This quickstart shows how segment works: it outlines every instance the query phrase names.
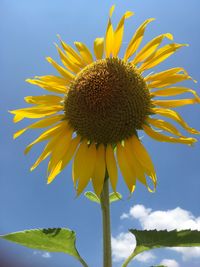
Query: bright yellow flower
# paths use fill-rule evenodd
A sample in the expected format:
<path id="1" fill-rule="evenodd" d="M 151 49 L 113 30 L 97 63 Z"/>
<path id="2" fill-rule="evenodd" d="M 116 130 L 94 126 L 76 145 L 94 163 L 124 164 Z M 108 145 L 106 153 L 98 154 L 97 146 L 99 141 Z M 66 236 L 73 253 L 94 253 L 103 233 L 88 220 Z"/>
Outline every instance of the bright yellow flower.
<path id="1" fill-rule="evenodd" d="M 32 105 L 31 107 L 10 111 L 14 114 L 14 122 L 18 122 L 25 118 L 41 119 L 14 134 L 14 139 L 29 129 L 49 127 L 37 139 L 27 146 L 25 153 L 29 152 L 33 145 L 42 141 L 48 141 L 42 153 L 31 168 L 32 171 L 45 159 L 49 156 L 48 173 L 48 183 L 52 182 L 57 175 L 63 170 L 73 157 L 73 182 L 79 196 L 91 180 L 97 196 L 101 193 L 106 172 L 109 177 L 113 190 L 116 191 L 118 176 L 118 166 L 131 193 L 134 191 L 137 179 L 151 191 L 145 178 L 150 177 L 155 187 L 156 183 L 156 173 L 151 159 L 138 136 L 137 131 L 142 130 L 153 139 L 163 142 L 181 143 L 191 145 L 196 142 L 195 138 L 183 136 L 178 129 L 169 122 L 169 118 L 182 126 L 189 134 L 200 134 L 197 130 L 191 128 L 173 108 L 200 102 L 199 98 L 194 90 L 184 87 L 173 85 L 182 81 L 192 79 L 184 69 L 180 67 L 171 68 L 157 73 L 144 74 L 144 72 L 153 68 L 173 54 L 186 44 L 171 43 L 160 47 L 164 38 L 173 41 L 173 34 L 167 33 L 157 36 L 139 50 L 147 25 L 155 19 L 147 19 L 135 32 L 125 51 L 123 59 L 118 57 L 123 40 L 124 26 L 125 20 L 134 14 L 129 11 L 124 14 L 114 30 L 111 20 L 114 9 L 113 5 L 110 12 L 105 38 L 95 38 L 94 43 L 94 56 L 89 50 L 86 45 L 80 42 L 74 42 L 76 50 L 60 39 L 63 50 L 57 47 L 63 66 L 56 63 L 52 58 L 48 57 L 47 61 L 57 70 L 60 76 L 49 75 L 36 77 L 26 81 L 56 94 L 25 97 L 25 102 Z M 172 99 L 167 97 L 179 96 L 185 93 L 192 93 L 192 99 Z M 159 114 L 161 118 L 154 116 Z"/>

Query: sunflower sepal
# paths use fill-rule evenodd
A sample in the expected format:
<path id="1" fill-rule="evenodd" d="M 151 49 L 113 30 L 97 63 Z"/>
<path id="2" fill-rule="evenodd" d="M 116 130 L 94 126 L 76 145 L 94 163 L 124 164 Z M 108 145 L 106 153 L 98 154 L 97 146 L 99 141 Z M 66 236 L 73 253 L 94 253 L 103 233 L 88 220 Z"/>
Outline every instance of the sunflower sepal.
<path id="1" fill-rule="evenodd" d="M 100 204 L 100 200 L 98 196 L 93 192 L 92 191 L 88 191 L 84 193 L 84 196 L 89 200 L 92 202 L 94 202 Z"/>
<path id="2" fill-rule="evenodd" d="M 122 200 L 122 195 L 118 192 L 113 192 L 109 194 L 109 199 L 110 203 L 116 202 L 117 201 Z"/>

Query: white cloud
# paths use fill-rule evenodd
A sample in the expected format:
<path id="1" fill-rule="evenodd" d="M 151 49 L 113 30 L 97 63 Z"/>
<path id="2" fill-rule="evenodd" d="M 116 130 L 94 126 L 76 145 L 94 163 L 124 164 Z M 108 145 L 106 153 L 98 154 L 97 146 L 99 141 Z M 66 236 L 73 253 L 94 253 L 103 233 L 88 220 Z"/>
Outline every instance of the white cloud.
<path id="1" fill-rule="evenodd" d="M 142 205 L 134 205 L 129 211 L 129 213 L 122 214 L 121 219 L 138 219 L 143 229 L 151 230 L 149 229 L 166 230 L 164 229 L 171 230 L 176 229 L 181 230 L 185 229 L 200 230 L 200 217 L 196 217 L 189 211 L 182 209 L 179 207 L 171 210 L 163 211 L 160 210 L 154 211 Z M 198 247 L 190 248 L 169 248 L 182 254 L 183 260 L 188 260 L 192 258 L 200 258 L 200 248 Z"/>
<path id="2" fill-rule="evenodd" d="M 176 247 L 178 248 L 171 248 L 169 249 L 177 252 L 178 252 L 182 254 L 182 259 L 185 261 L 187 261 L 194 258 L 200 258 L 200 247 L 184 247 L 186 248 L 180 247 Z"/>
<path id="3" fill-rule="evenodd" d="M 142 205 L 137 205 L 133 206 L 130 210 L 129 213 L 123 213 L 121 217 L 120 217 L 121 219 L 134 218 L 138 219 L 147 217 L 151 211 L 151 209 L 148 209 L 146 208 Z"/>
<path id="4" fill-rule="evenodd" d="M 113 256 L 113 260 L 117 262 L 127 258 L 133 251 L 135 247 L 136 243 L 134 236 L 130 233 L 124 233 L 122 232 L 114 238 L 113 236 L 112 239 L 112 246 Z"/>
<path id="5" fill-rule="evenodd" d="M 52 255 L 48 252 L 34 251 L 33 254 L 35 255 L 39 255 L 44 258 L 50 258 L 51 256 Z"/>
<path id="6" fill-rule="evenodd" d="M 136 256 L 135 259 L 138 261 L 148 263 L 152 262 L 156 257 L 153 253 L 148 251 L 149 252 L 144 252 Z"/>
<path id="7" fill-rule="evenodd" d="M 133 251 L 136 245 L 136 241 L 134 236 L 130 233 L 123 233 L 124 232 L 121 233 L 115 237 L 112 237 L 112 243 L 113 259 L 116 263 L 117 262 L 121 261 L 127 258 Z M 144 252 L 134 258 L 138 261 L 148 263 L 146 262 L 151 262 L 155 257 L 152 252 Z"/>
<path id="8" fill-rule="evenodd" d="M 185 229 L 200 230 L 200 217 L 195 218 L 195 216 L 190 212 L 179 207 L 176 208 L 171 210 L 163 211 L 160 210 L 156 211 L 152 211 L 152 209 L 145 208 L 143 205 L 135 205 L 130 209 L 129 213 L 125 214 L 127 213 L 122 214 L 121 219 L 129 218 L 132 219 L 138 219 L 143 229 L 148 229 L 148 230 L 152 229 L 165 230 L 163 229 L 171 230 L 176 229 L 180 230 Z"/>
<path id="9" fill-rule="evenodd" d="M 43 252 L 41 256 L 45 258 L 50 258 L 51 256 L 49 252 L 45 252 L 44 254 Z"/>
<path id="10" fill-rule="evenodd" d="M 178 262 L 172 259 L 166 259 L 162 260 L 160 264 L 165 266 L 166 265 L 168 267 L 179 267 L 179 266 Z"/>

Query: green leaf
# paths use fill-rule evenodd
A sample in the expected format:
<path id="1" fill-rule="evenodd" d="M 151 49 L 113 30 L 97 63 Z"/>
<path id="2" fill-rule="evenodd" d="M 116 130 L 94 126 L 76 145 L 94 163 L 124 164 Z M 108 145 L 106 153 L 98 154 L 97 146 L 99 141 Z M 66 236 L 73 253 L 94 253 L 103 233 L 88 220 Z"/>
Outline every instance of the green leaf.
<path id="1" fill-rule="evenodd" d="M 29 248 L 48 251 L 51 252 L 61 252 L 66 253 L 72 256 L 73 256 L 83 263 L 84 262 L 82 258 L 80 256 L 77 250 L 75 245 L 76 243 L 76 236 L 75 232 L 70 230 L 66 228 L 50 228 L 48 229 L 37 229 L 27 230 L 19 232 L 16 232 L 5 235 L 1 235 L 0 238 L 11 241 L 18 244 L 25 246 Z M 86 264 L 82 266 L 87 266 Z"/>
<path id="2" fill-rule="evenodd" d="M 163 230 L 162 231 L 152 230 L 147 231 L 147 230 L 142 231 L 140 230 L 135 230 L 131 229 L 130 232 L 134 234 L 136 238 L 137 246 L 137 247 L 141 247 L 146 248 L 143 250 L 149 250 L 154 248 L 169 247 L 189 247 L 200 246 L 200 231 L 192 230 L 185 230 L 179 231 L 175 230 L 171 231 Z"/>
<path id="3" fill-rule="evenodd" d="M 142 252 L 156 248 L 169 247 L 191 247 L 200 246 L 200 231 L 192 230 L 185 230 L 179 231 L 175 230 L 171 231 L 163 230 L 162 231 L 152 230 L 146 231 L 148 230 L 140 230 L 130 229 L 130 232 L 135 235 L 136 241 L 136 246 L 134 251 L 133 252 L 124 263 L 121 267 L 126 267 L 135 256 Z"/>
<path id="4" fill-rule="evenodd" d="M 86 198 L 88 198 L 90 201 L 95 202 L 99 204 L 100 204 L 100 200 L 96 194 L 90 191 L 86 192 L 84 193 L 86 194 L 84 194 Z"/>
<path id="5" fill-rule="evenodd" d="M 110 203 L 117 201 L 122 199 L 122 195 L 120 193 L 116 192 L 111 192 L 113 193 L 110 193 L 109 197 Z"/>

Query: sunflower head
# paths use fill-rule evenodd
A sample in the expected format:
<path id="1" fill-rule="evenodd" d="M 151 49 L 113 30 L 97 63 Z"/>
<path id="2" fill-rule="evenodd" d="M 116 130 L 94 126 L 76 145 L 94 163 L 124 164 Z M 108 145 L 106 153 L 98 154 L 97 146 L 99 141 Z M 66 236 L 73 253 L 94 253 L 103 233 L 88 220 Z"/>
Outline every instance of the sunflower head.
<path id="1" fill-rule="evenodd" d="M 68 94 L 65 97 L 64 108 L 66 118 L 73 129 L 81 136 L 92 142 L 99 144 L 115 144 L 136 134 L 136 129 L 141 129 L 148 114 L 149 116 L 151 104 L 149 91 L 143 78 L 133 65 L 118 58 L 105 58 L 107 59 L 98 60 L 83 69 L 76 77 L 70 86 Z"/>
<path id="2" fill-rule="evenodd" d="M 48 184 L 68 165 L 73 158 L 73 165 L 72 178 L 78 195 L 82 192 L 91 180 L 97 196 L 101 194 L 106 174 L 108 174 L 112 188 L 116 191 L 118 176 L 118 165 L 126 184 L 131 193 L 133 192 L 137 181 L 141 182 L 151 191 L 146 178 L 150 177 L 155 189 L 156 183 L 156 173 L 150 156 L 138 136 L 138 130 L 142 130 L 153 139 L 163 142 L 180 143 L 191 145 L 197 142 L 195 138 L 184 136 L 177 127 L 172 124 L 170 120 L 176 122 L 186 131 L 191 134 L 199 134 L 199 132 L 188 125 L 177 111 L 173 109 L 181 106 L 199 103 L 200 99 L 194 90 L 183 86 L 177 86 L 176 84 L 183 81 L 192 79 L 182 67 L 176 67 L 155 73 L 147 72 L 158 65 L 186 44 L 174 43 L 172 34 L 165 33 L 155 37 L 140 48 L 146 28 L 153 18 L 145 20 L 135 32 L 124 52 L 123 59 L 118 56 L 122 45 L 125 21 L 134 14 L 128 11 L 124 14 L 115 29 L 112 23 L 113 6 L 110 11 L 106 32 L 104 38 L 96 38 L 94 42 L 94 56 L 86 45 L 80 42 L 75 42 L 75 49 L 60 39 L 62 50 L 56 45 L 63 66 L 56 63 L 52 58 L 48 57 L 48 61 L 58 71 L 59 76 L 49 75 L 36 77 L 26 81 L 54 93 L 37 96 L 29 96 L 24 99 L 31 107 L 11 111 L 14 115 L 14 122 L 18 122 L 25 118 L 40 119 L 14 134 L 14 139 L 29 129 L 47 128 L 41 135 L 26 147 L 25 154 L 38 142 L 47 141 L 43 151 L 31 168 L 32 171 L 45 159 L 49 156 L 48 173 Z M 192 98 L 173 98 L 186 93 L 190 93 Z M 168 39 L 170 43 L 162 46 L 163 39 Z"/>

